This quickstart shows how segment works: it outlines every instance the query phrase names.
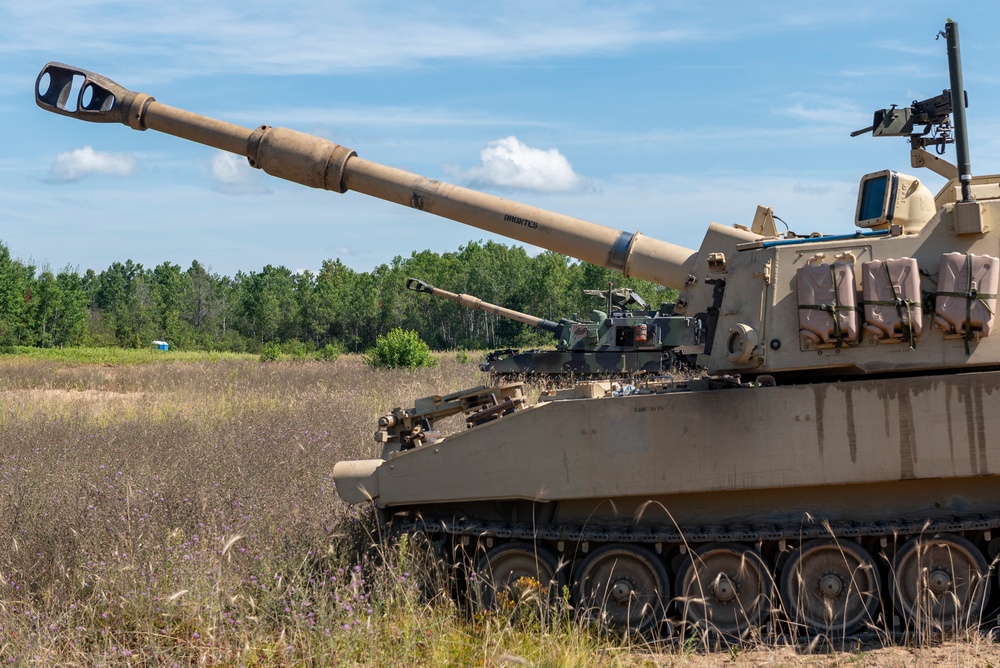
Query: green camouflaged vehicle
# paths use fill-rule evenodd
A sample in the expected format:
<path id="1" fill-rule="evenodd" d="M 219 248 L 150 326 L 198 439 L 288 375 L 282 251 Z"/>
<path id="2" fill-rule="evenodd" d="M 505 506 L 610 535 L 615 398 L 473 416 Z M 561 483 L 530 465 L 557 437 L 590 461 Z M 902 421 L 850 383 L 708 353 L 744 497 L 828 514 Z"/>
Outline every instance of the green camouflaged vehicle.
<path id="1" fill-rule="evenodd" d="M 471 295 L 454 293 L 438 288 L 418 279 L 408 278 L 405 285 L 409 290 L 429 294 L 455 302 L 465 307 L 495 314 L 552 333 L 556 344 L 555 349 L 520 350 L 509 348 L 490 352 L 479 368 L 502 381 L 518 378 L 565 379 L 623 378 L 644 375 L 660 375 L 690 365 L 683 347 L 692 327 L 692 318 L 673 315 L 673 304 L 665 303 L 657 310 L 647 310 L 647 304 L 638 294 L 626 288 L 584 291 L 590 295 L 601 298 L 606 304 L 607 311 L 593 310 L 588 321 L 575 317 L 552 321 L 489 303 Z"/>

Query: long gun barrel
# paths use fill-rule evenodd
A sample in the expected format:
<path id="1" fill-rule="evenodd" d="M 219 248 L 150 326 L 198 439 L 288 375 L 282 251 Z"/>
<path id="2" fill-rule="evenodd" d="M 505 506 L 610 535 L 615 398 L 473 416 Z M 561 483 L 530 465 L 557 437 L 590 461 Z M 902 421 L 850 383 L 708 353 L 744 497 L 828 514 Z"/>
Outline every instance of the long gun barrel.
<path id="1" fill-rule="evenodd" d="M 159 103 L 150 95 L 130 91 L 104 76 L 55 62 L 46 64 L 36 80 L 36 104 L 47 111 L 91 122 L 119 122 L 137 130 L 155 130 L 247 157 L 251 165 L 271 175 L 308 186 L 343 193 L 350 190 L 411 207 L 507 237 L 679 290 L 692 272 L 697 253 L 691 250 L 636 233 L 630 233 L 431 179 L 356 157 L 356 152 L 332 142 L 297 131 L 263 125 L 253 130 Z M 69 100 L 75 83 L 80 85 L 75 109 Z"/>
<path id="2" fill-rule="evenodd" d="M 433 286 L 421 280 L 409 277 L 406 281 L 407 289 L 417 292 L 425 293 L 453 301 L 465 307 L 487 312 L 556 334 L 560 333 L 561 327 L 559 323 L 489 303 L 468 294 L 456 294 Z"/>

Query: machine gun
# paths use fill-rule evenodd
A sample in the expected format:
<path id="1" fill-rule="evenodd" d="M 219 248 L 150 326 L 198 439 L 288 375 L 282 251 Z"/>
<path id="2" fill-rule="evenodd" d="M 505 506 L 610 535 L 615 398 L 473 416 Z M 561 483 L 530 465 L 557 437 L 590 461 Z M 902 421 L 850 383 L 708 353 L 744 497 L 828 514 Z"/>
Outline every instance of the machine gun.
<path id="1" fill-rule="evenodd" d="M 953 142 L 951 121 L 952 105 L 951 92 L 945 89 L 941 94 L 922 101 L 914 101 L 909 107 L 901 108 L 897 105 L 875 111 L 872 126 L 850 133 L 854 137 L 869 132 L 874 136 L 909 136 L 913 142 L 921 147 L 931 145 L 939 147 L 939 153 L 943 153 L 945 145 Z M 916 126 L 924 126 L 920 131 Z M 933 137 L 926 137 L 933 132 Z"/>
<path id="2" fill-rule="evenodd" d="M 870 132 L 874 136 L 909 137 L 911 148 L 911 166 L 928 168 L 948 179 L 959 178 L 963 186 L 962 199 L 967 202 L 971 197 L 967 186 L 971 173 L 969 161 L 965 111 L 968 106 L 968 95 L 963 86 L 957 24 L 949 20 L 944 31 L 938 33 L 938 38 L 945 36 L 948 46 L 951 88 L 943 90 L 941 94 L 921 101 L 914 100 L 909 107 L 901 108 L 894 104 L 890 108 L 875 110 L 871 126 L 851 133 L 852 138 Z M 939 158 L 944 152 L 947 145 L 957 141 L 958 167 Z M 956 108 L 952 101 L 959 98 L 964 102 Z M 934 146 L 936 155 L 925 150 L 929 146 Z"/>
<path id="3" fill-rule="evenodd" d="M 583 293 L 589 296 L 599 297 L 607 301 L 608 305 L 608 311 L 612 312 L 614 308 L 623 311 L 633 304 L 637 310 L 644 310 L 648 307 L 646 301 L 634 291 L 628 288 L 616 288 L 610 287 L 607 290 L 589 289 L 584 290 Z"/>

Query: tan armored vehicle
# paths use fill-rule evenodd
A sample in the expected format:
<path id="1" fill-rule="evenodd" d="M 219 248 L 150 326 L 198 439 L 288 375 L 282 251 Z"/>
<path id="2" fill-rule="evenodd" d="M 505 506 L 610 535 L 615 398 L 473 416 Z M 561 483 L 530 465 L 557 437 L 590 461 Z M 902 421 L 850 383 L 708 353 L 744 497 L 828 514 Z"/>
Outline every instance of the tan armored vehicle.
<path id="1" fill-rule="evenodd" d="M 680 290 L 674 313 L 691 318 L 682 343 L 696 348 L 705 377 L 688 382 L 616 389 L 605 383 L 583 384 L 528 406 L 516 384 L 421 398 L 380 418 L 375 438 L 382 452 L 370 460 L 338 463 L 334 473 L 339 494 L 350 503 L 373 503 L 396 531 L 426 531 L 446 559 L 472 559 L 476 581 L 507 588 L 528 575 L 549 586 L 569 585 L 577 612 L 593 611 L 614 626 L 645 631 L 667 619 L 735 636 L 788 624 L 791 629 L 838 635 L 864 630 L 945 629 L 978 621 L 984 613 L 1000 539 L 1000 337 L 994 335 L 1000 263 L 1000 176 L 972 176 L 968 155 L 957 24 L 946 25 L 951 88 L 935 98 L 875 113 L 873 135 L 910 137 L 912 167 L 928 167 L 949 180 L 935 195 L 915 177 L 887 169 L 862 176 L 853 233 L 805 238 L 777 235 L 769 209 L 761 208 L 745 228 L 711 224 L 697 251 L 494 197 L 363 160 L 348 148 L 292 130 L 264 126 L 247 129 L 173 108 L 82 70 L 51 63 L 40 72 L 35 97 L 44 109 L 86 120 L 121 122 L 137 130 L 155 129 L 245 156 L 268 174 L 337 192 L 355 191 L 449 218 Z M 469 429 L 443 437 L 434 430 L 438 419 L 463 413 Z M 957 167 L 925 148 L 957 148 Z M 66 105 L 74 78 L 82 86 L 75 110 Z"/>

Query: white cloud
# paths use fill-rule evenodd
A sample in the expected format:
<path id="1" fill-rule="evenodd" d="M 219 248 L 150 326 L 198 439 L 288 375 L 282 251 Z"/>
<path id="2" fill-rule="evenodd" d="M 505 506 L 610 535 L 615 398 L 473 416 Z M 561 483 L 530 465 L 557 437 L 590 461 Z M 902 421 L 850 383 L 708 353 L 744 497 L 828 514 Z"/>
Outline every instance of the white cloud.
<path id="1" fill-rule="evenodd" d="M 50 168 L 47 180 L 51 182 L 76 182 L 94 174 L 121 177 L 128 177 L 134 174 L 139 168 L 139 160 L 132 155 L 124 153 L 112 153 L 94 150 L 91 146 L 85 146 L 71 151 L 58 153 Z"/>
<path id="2" fill-rule="evenodd" d="M 260 74 L 312 74 L 353 72 L 368 68 L 411 68 L 455 58 L 507 63 L 597 53 L 618 53 L 633 48 L 717 40 L 718 25 L 696 25 L 650 7 L 599 7 L 586 2 L 540 3 L 524 0 L 497 6 L 452 0 L 414 8 L 403 3 L 342 0 L 320 3 L 275 3 L 264 0 L 222 0 L 210 3 L 176 2 L 139 5 L 123 0 L 88 1 L 40 0 L 32 3 L 0 3 L 0 21 L 5 27 L 5 39 L 0 42 L 0 54 L 34 54 L 41 45 L 58 46 L 65 59 L 85 56 L 91 67 L 114 66 L 114 75 L 124 80 L 152 82 L 221 73 Z M 87 27 L 97 20 L 102 27 L 98 38 Z M 132 54 L 133 60 L 122 63 L 122 53 Z"/>
<path id="3" fill-rule="evenodd" d="M 882 39 L 874 42 L 873 46 L 895 53 L 933 58 L 940 58 L 945 51 L 944 46 L 941 41 L 935 40 L 908 41 L 896 40 Z"/>
<path id="4" fill-rule="evenodd" d="M 492 141 L 480 153 L 482 164 L 467 170 L 452 170 L 456 175 L 469 180 L 478 185 L 546 192 L 571 191 L 585 189 L 590 183 L 576 173 L 566 157 L 556 149 L 544 150 L 527 146 L 514 136 Z"/>
<path id="5" fill-rule="evenodd" d="M 911 63 L 888 62 L 872 64 L 860 67 L 848 68 L 843 69 L 838 72 L 840 76 L 855 78 L 864 78 L 892 82 L 904 82 L 916 79 L 941 79 L 941 72 L 934 68 Z"/>
<path id="6" fill-rule="evenodd" d="M 249 166 L 246 159 L 230 153 L 218 151 L 211 160 L 209 167 L 213 190 L 227 194 L 238 195 L 268 194 L 272 191 L 260 181 L 258 171 Z"/>
<path id="7" fill-rule="evenodd" d="M 373 106 L 369 107 L 351 106 L 338 106 L 312 107 L 296 106 L 284 107 L 269 99 L 267 107 L 228 109 L 217 112 L 208 111 L 203 113 L 225 113 L 227 120 L 255 125 L 264 117 L 269 124 L 282 124 L 291 127 L 301 127 L 314 125 L 363 126 L 399 128 L 408 127 L 478 127 L 499 125 L 526 127 L 551 127 L 552 122 L 523 118 L 514 114 L 504 115 L 484 113 L 476 110 L 460 110 L 429 106 Z"/>
<path id="8" fill-rule="evenodd" d="M 850 100 L 816 95 L 798 95 L 802 100 L 795 103 L 788 107 L 778 110 L 778 114 L 813 124 L 824 124 L 837 126 L 852 125 L 860 118 L 870 118 L 871 114 L 869 110 L 860 108 Z"/>

